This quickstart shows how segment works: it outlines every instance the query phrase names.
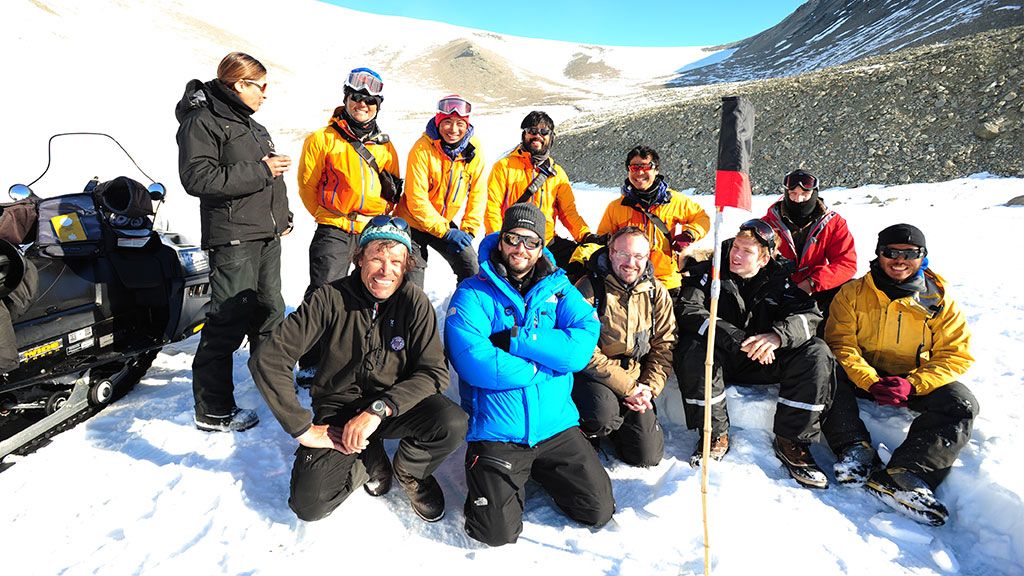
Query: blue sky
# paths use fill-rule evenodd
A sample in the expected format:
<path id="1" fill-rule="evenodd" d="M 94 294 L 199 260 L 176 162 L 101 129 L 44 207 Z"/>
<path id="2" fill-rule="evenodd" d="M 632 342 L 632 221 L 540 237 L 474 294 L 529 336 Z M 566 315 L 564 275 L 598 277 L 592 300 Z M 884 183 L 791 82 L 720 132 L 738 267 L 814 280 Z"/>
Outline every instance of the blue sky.
<path id="1" fill-rule="evenodd" d="M 690 46 L 722 44 L 746 38 L 777 24 L 802 4 L 803 0 L 657 0 L 631 2 L 623 0 L 557 0 L 546 2 L 492 2 L 484 0 L 454 1 L 418 0 L 323 0 L 330 3 L 362 11 L 432 20 L 513 35 L 595 44 L 635 46 Z"/>

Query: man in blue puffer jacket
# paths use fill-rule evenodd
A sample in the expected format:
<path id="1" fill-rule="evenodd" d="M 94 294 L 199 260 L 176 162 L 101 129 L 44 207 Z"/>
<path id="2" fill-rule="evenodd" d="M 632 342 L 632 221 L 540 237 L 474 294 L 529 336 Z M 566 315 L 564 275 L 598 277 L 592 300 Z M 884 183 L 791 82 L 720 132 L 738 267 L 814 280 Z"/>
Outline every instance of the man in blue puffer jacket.
<path id="1" fill-rule="evenodd" d="M 459 375 L 462 407 L 470 415 L 466 463 L 468 492 L 465 507 L 466 531 L 470 537 L 493 546 L 516 542 L 521 530 L 526 481 L 532 476 L 551 496 L 562 511 L 580 523 L 600 527 L 610 520 L 614 507 L 610 479 L 595 452 L 578 427 L 579 414 L 571 398 L 573 372 L 584 369 L 595 349 L 601 326 L 593 308 L 553 262 L 553 257 L 544 247 L 546 219 L 538 207 L 525 202 L 507 208 L 500 233 L 488 235 L 480 244 L 479 273 L 461 283 L 453 295 L 446 319 L 445 334 L 448 357 Z"/>

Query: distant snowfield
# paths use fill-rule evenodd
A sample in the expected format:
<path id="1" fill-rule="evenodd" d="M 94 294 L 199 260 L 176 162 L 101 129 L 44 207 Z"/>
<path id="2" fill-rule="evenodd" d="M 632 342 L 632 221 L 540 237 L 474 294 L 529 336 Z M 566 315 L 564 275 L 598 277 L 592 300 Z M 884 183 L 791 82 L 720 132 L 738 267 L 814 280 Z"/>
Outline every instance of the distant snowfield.
<path id="1" fill-rule="evenodd" d="M 637 469 L 608 458 L 618 508 L 612 523 L 598 531 L 577 526 L 560 514 L 542 491 L 529 488 L 524 530 L 518 544 L 490 550 L 465 536 L 461 509 L 466 491 L 461 449 L 437 473 L 447 497 L 447 514 L 440 523 L 426 525 L 413 514 L 400 488 L 377 500 L 359 491 L 329 518 L 312 524 L 297 521 L 286 505 L 294 441 L 280 429 L 254 387 L 246 367 L 247 349 L 235 354 L 236 397 L 240 406 L 257 408 L 262 424 L 244 434 L 201 434 L 192 425 L 191 365 L 197 338 L 167 347 L 133 393 L 0 474 L 0 539 L 7 553 L 4 574 L 269 574 L 361 570 L 457 574 L 692 574 L 703 572 L 700 475 L 686 463 L 697 436 L 682 425 L 681 401 L 674 378 L 658 403 L 666 434 L 666 458 L 657 468 Z M 849 221 L 858 245 L 860 274 L 865 273 L 878 230 L 894 222 L 909 221 L 925 230 L 932 262 L 968 315 L 976 364 L 963 379 L 982 404 L 972 439 L 938 495 L 951 509 L 951 521 L 942 528 L 926 528 L 889 511 L 860 489 L 836 487 L 814 492 L 797 486 L 770 452 L 774 389 L 729 388 L 733 448 L 724 462 L 712 465 L 709 497 L 714 574 L 1018 575 L 1024 573 L 1024 475 L 1020 474 L 1024 330 L 1024 302 L 1015 297 L 1019 274 L 1008 272 L 1024 221 L 1022 209 L 1001 205 L 1024 192 L 1024 180 L 978 176 L 941 183 L 824 190 L 821 195 Z M 31 180 L 43 170 L 47 136 L 66 129 L 111 132 L 170 193 L 159 220 L 198 239 L 197 207 L 177 183 L 173 109 L 188 78 L 212 78 L 217 60 L 232 48 L 250 51 L 271 67 L 269 99 L 256 118 L 269 127 L 281 151 L 297 159 L 304 133 L 320 126 L 339 99 L 342 72 L 374 61 L 374 49 L 405 55 L 470 33 L 445 25 L 368 16 L 317 3 L 246 2 L 84 5 L 62 0 L 1 5 L 0 46 L 10 55 L 6 105 L 0 108 L 0 186 Z M 427 79 L 403 78 L 399 69 L 382 68 L 387 88 L 381 121 L 404 155 L 431 114 L 435 94 Z M 43 192 L 78 190 L 92 175 L 141 177 L 105 144 L 60 143 L 50 174 L 34 188 Z M 296 196 L 293 173 L 286 176 L 297 228 L 284 242 L 284 297 L 289 306 L 297 305 L 307 282 L 307 249 L 314 225 Z M 489 163 L 515 144 L 524 108 L 482 108 L 473 118 Z M 903 410 L 860 404 L 875 444 L 899 445 L 912 418 Z M 583 217 L 594 226 L 618 191 L 578 184 L 575 193 Z M 426 290 L 437 310 L 443 310 L 455 278 L 436 254 L 426 274 Z M 548 47 L 507 37 L 487 49 L 535 63 Z M 656 74 L 646 51 L 622 57 L 638 77 Z M 331 37 L 324 22 L 346 22 L 353 35 L 342 43 Z M 544 106 L 559 122 L 592 107 Z M 723 234 L 729 235 L 750 214 L 728 210 Z M 813 452 L 829 473 L 834 457 L 820 444 Z M 666 74 L 701 56 L 666 60 Z M 760 215 L 774 198 L 756 197 L 754 215 Z M 698 194 L 695 199 L 710 211 L 712 197 Z M 609 162 L 622 162 L 617 150 L 609 152 Z"/>

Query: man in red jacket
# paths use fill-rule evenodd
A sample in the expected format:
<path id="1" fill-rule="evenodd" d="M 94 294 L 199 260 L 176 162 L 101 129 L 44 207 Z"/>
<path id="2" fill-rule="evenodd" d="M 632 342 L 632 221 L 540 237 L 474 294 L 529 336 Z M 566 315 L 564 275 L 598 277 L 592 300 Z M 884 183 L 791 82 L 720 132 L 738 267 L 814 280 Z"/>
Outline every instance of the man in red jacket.
<path id="1" fill-rule="evenodd" d="M 791 274 L 791 281 L 814 298 L 826 319 L 832 300 L 840 286 L 852 278 L 856 272 L 857 265 L 854 241 L 844 218 L 827 207 L 818 194 L 819 179 L 800 168 L 784 176 L 783 184 L 785 196 L 770 207 L 762 220 L 773 226 L 779 239 L 778 248 L 781 255 L 795 263 L 795 267 Z M 824 320 L 818 327 L 825 326 Z"/>

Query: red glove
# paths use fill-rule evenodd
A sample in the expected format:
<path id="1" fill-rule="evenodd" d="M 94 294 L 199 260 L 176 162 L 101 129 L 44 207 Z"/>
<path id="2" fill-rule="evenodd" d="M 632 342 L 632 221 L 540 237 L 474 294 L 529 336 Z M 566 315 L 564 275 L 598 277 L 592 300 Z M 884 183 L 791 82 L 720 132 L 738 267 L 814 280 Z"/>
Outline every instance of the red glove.
<path id="1" fill-rule="evenodd" d="M 693 235 L 688 231 L 684 231 L 679 234 L 674 236 L 671 242 L 671 248 L 673 252 L 683 252 L 694 240 Z"/>
<path id="2" fill-rule="evenodd" d="M 869 391 L 873 396 L 876 402 L 882 405 L 901 406 L 906 403 L 913 390 L 912 384 L 906 378 L 895 376 L 882 377 L 875 383 L 870 386 Z"/>

